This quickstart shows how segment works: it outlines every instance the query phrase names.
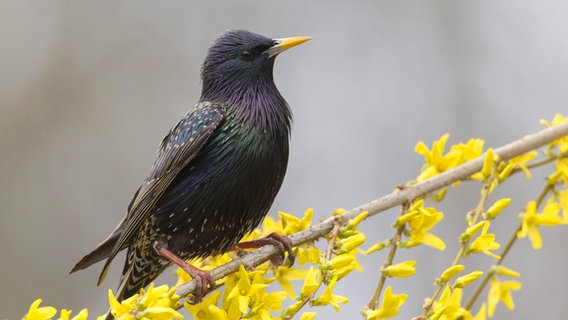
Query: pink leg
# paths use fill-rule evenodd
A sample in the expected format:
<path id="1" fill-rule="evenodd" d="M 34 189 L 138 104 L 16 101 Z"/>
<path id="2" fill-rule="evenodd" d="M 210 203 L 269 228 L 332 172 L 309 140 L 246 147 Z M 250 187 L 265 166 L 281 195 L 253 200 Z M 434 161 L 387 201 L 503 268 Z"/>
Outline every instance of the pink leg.
<path id="1" fill-rule="evenodd" d="M 199 269 L 189 264 L 177 255 L 171 251 L 167 248 L 167 244 L 163 240 L 159 240 L 154 243 L 154 248 L 159 255 L 167 259 L 173 263 L 177 265 L 190 275 L 197 283 L 196 291 L 194 294 L 194 302 L 196 303 L 200 302 L 203 297 L 206 293 L 208 288 L 215 288 L 215 281 L 211 276 L 210 272 Z"/>
<path id="2" fill-rule="evenodd" d="M 258 248 L 262 247 L 266 245 L 273 245 L 279 248 L 281 252 L 281 256 L 277 257 L 271 257 L 270 260 L 276 265 L 281 265 L 284 261 L 284 252 L 288 252 L 288 257 L 290 261 L 290 266 L 294 264 L 295 256 L 292 247 L 291 240 L 286 236 L 280 235 L 276 233 L 271 233 L 265 237 L 258 239 L 239 243 L 235 245 L 232 249 L 245 249 Z"/>

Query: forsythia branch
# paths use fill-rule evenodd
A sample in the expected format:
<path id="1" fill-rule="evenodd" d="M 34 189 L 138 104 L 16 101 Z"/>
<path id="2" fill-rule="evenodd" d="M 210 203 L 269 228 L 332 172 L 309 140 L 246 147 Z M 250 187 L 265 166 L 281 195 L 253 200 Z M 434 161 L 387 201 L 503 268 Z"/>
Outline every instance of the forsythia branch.
<path id="1" fill-rule="evenodd" d="M 313 241 L 324 236 L 330 232 L 335 224 L 344 224 L 363 212 L 368 211 L 368 217 L 394 207 L 452 184 L 457 181 L 465 179 L 481 170 L 486 155 L 481 155 L 480 157 L 428 179 L 395 191 L 382 197 L 325 220 L 319 224 L 290 236 L 293 246 Z M 544 146 L 555 140 L 568 135 L 568 121 L 529 135 L 494 150 L 500 160 L 504 161 Z M 266 261 L 272 256 L 279 253 L 275 246 L 265 246 L 219 267 L 210 272 L 214 279 L 220 279 L 230 274 L 238 271 L 241 264 L 250 269 Z M 186 296 L 196 290 L 196 282 L 193 280 L 178 287 L 176 293 L 181 296 Z"/>

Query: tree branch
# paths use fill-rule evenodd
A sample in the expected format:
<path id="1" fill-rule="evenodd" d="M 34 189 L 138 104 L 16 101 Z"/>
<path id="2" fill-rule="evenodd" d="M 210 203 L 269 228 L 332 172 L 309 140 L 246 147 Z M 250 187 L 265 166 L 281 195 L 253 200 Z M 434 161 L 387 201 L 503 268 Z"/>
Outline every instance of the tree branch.
<path id="1" fill-rule="evenodd" d="M 428 179 L 396 191 L 350 210 L 340 215 L 329 218 L 310 228 L 289 236 L 293 246 L 297 246 L 301 244 L 319 239 L 331 231 L 335 223 L 343 224 L 363 212 L 368 211 L 367 218 L 394 207 L 447 186 L 458 180 L 462 180 L 481 170 L 484 159 L 484 154 L 480 157 Z M 564 136 L 568 136 L 568 121 L 524 137 L 499 148 L 493 151 L 498 155 L 500 160 L 505 161 L 546 145 Z M 219 267 L 211 271 L 213 279 L 219 279 L 237 271 L 242 263 L 248 270 L 266 261 L 272 256 L 279 253 L 278 249 L 274 246 L 265 246 Z M 193 280 L 178 287 L 176 293 L 182 297 L 194 292 L 196 288 L 196 282 Z"/>

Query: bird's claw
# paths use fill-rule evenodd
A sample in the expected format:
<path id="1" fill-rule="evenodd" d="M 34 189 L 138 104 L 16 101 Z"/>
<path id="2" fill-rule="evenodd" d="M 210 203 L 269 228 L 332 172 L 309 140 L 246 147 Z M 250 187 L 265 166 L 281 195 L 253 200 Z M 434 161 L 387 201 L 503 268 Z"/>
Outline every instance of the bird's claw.
<path id="1" fill-rule="evenodd" d="M 208 271 L 201 270 L 191 266 L 189 264 L 187 265 L 192 268 L 190 269 L 183 268 L 183 270 L 187 272 L 192 278 L 196 280 L 196 288 L 193 294 L 193 299 L 189 302 L 192 304 L 196 304 L 201 302 L 202 298 L 207 294 L 209 290 L 215 288 L 216 283 L 210 272 Z"/>
<path id="2" fill-rule="evenodd" d="M 193 297 L 192 303 L 199 303 L 208 291 L 209 290 L 215 288 L 216 283 L 210 272 L 202 270 L 191 265 L 167 248 L 167 243 L 162 239 L 158 239 L 154 244 L 154 248 L 159 255 L 167 259 L 177 265 L 192 277 L 196 282 L 196 288 Z"/>
<path id="3" fill-rule="evenodd" d="M 289 266 L 293 266 L 295 259 L 295 255 L 292 247 L 292 243 L 289 237 L 282 235 L 273 232 L 262 238 L 254 240 L 238 243 L 234 248 L 247 249 L 254 248 L 258 248 L 262 247 L 266 245 L 272 245 L 276 246 L 279 250 L 281 254 L 278 256 L 274 256 L 269 259 L 274 264 L 278 266 L 282 265 L 284 261 L 285 257 L 284 253 L 287 252 L 289 261 L 290 261 Z"/>

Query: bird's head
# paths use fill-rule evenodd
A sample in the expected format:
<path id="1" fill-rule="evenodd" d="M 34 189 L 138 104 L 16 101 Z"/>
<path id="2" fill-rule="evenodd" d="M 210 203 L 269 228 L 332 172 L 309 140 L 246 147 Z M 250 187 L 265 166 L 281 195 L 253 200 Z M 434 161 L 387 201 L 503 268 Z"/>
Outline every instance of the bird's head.
<path id="1" fill-rule="evenodd" d="M 257 85 L 273 85 L 273 66 L 275 58 L 278 54 L 288 49 L 311 39 L 310 37 L 297 37 L 278 39 L 271 39 L 245 30 L 231 30 L 219 37 L 210 48 L 203 64 L 202 70 L 203 90 L 202 99 L 223 99 L 223 95 L 229 95 L 235 92 L 242 92 L 247 88 Z"/>

